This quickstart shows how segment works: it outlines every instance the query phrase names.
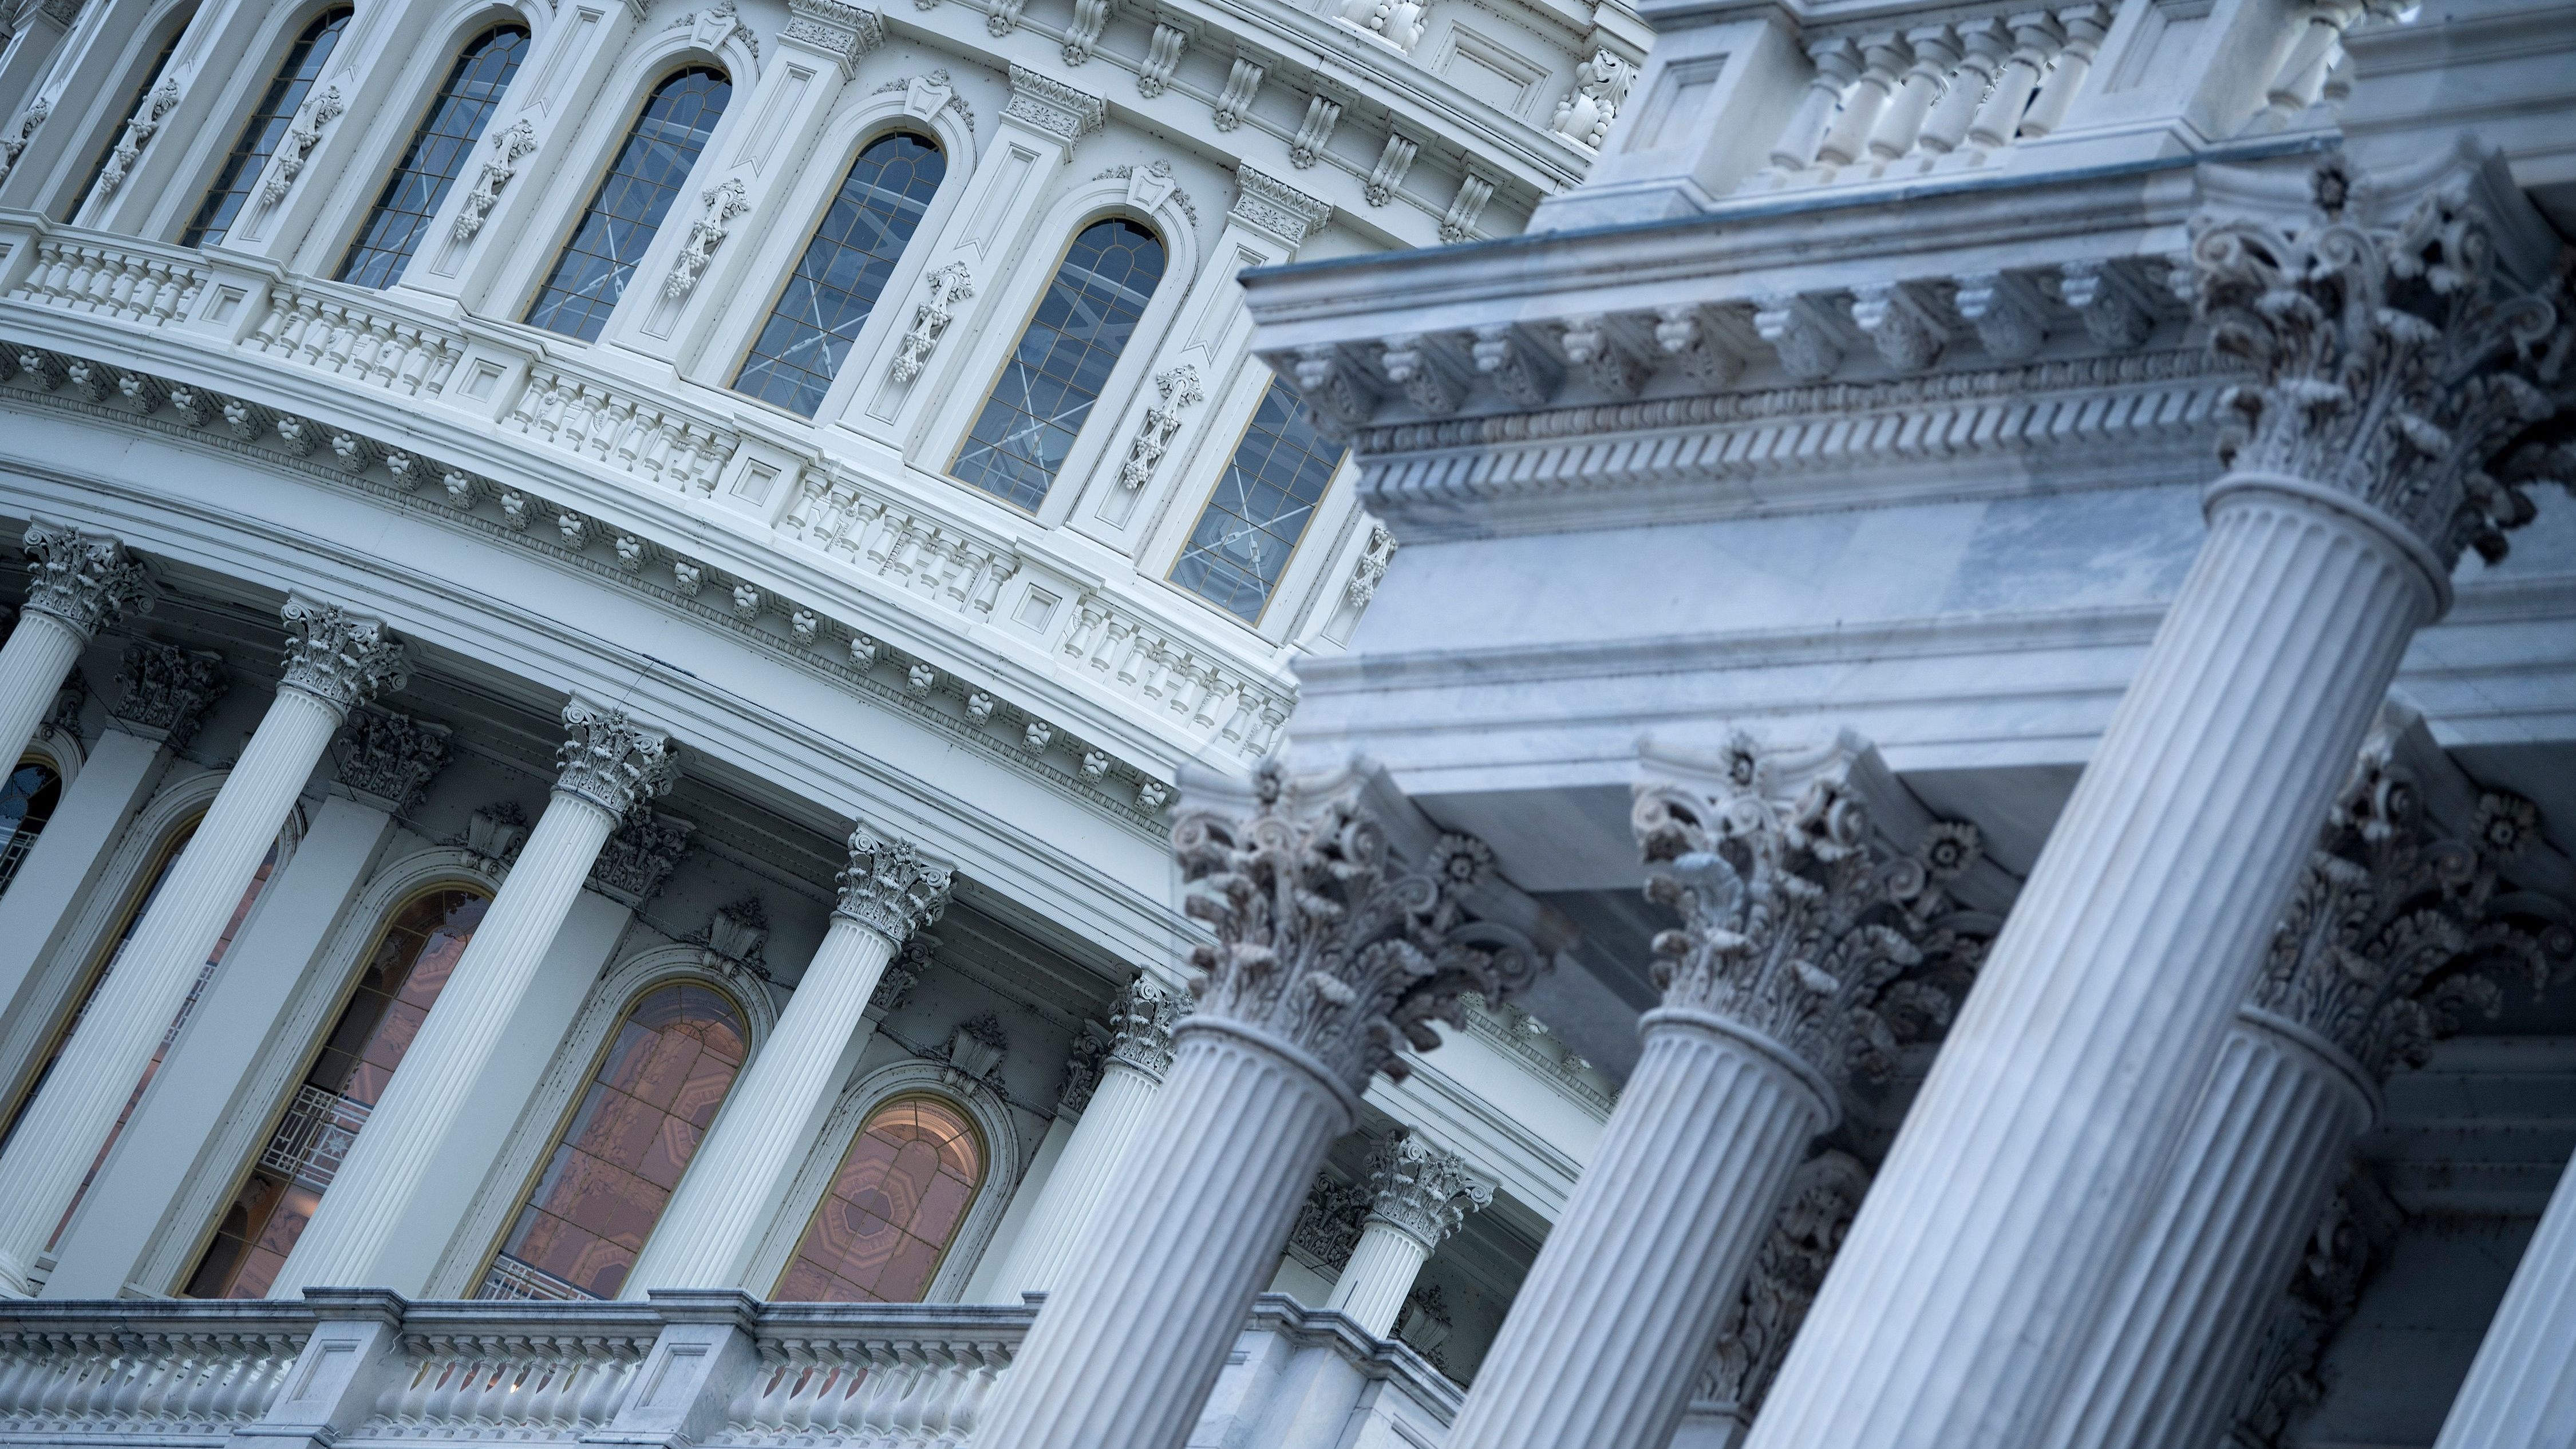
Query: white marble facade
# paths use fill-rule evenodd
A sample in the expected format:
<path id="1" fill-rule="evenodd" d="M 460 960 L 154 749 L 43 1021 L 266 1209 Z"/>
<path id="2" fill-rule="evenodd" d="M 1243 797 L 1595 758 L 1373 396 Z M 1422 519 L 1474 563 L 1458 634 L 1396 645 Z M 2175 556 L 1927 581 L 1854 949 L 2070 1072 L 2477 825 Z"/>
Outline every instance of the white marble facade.
<path id="1" fill-rule="evenodd" d="M 2033 9 L 1806 0 L 1136 0 L 547 0 L 23 0 L 0 51 L 0 517 L 24 543 L 0 665 L 0 817 L 0 1444 L 828 1443 L 1034 1449 L 2564 1446 L 2576 1432 L 2576 859 L 2576 298 L 2576 9 L 2142 0 Z"/>

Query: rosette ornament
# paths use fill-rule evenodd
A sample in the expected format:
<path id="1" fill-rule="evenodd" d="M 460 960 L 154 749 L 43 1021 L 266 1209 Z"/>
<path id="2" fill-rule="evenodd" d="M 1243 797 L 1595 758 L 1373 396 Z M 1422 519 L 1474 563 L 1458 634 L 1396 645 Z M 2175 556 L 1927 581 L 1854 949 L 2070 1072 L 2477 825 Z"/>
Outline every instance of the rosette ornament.
<path id="1" fill-rule="evenodd" d="M 1470 990 L 1500 1001 L 1524 988 L 1540 965 L 1530 949 L 1469 927 L 1461 899 L 1492 876 L 1492 852 L 1472 837 L 1444 834 L 1418 866 L 1395 860 L 1385 830 L 1363 807 L 1360 776 L 1297 782 L 1275 761 L 1265 761 L 1254 777 L 1255 812 L 1245 817 L 1201 808 L 1183 810 L 1171 834 L 1188 892 L 1184 910 L 1210 926 L 1218 939 L 1194 947 L 1196 1019 L 1230 1022 L 1308 1054 L 1355 1098 L 1376 1071 L 1400 1081 L 1408 1072 L 1402 1049 L 1430 1050 L 1439 1044 L 1433 1020 L 1464 1026 L 1457 998 Z"/>

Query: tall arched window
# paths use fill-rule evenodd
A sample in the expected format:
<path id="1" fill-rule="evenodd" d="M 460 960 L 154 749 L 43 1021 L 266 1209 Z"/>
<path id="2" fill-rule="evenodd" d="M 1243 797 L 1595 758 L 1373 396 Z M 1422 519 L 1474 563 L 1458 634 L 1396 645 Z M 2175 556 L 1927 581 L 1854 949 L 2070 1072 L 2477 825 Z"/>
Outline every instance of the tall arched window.
<path id="1" fill-rule="evenodd" d="M 1309 421 L 1294 391 L 1273 377 L 1171 573 L 1170 580 L 1250 622 L 1257 622 L 1344 454 L 1345 446 L 1323 438 Z"/>
<path id="2" fill-rule="evenodd" d="M 806 417 L 814 415 L 944 176 L 945 158 L 933 141 L 907 132 L 882 137 L 862 150 L 770 312 L 733 384 L 735 389 Z"/>
<path id="3" fill-rule="evenodd" d="M 779 1301 L 920 1302 L 984 1180 L 985 1151 L 969 1117 L 954 1105 L 934 1097 L 908 1095 L 876 1109 L 854 1139 L 772 1296 Z"/>
<path id="4" fill-rule="evenodd" d="M 186 1297 L 263 1298 L 434 1004 L 490 903 L 487 893 L 449 886 L 418 896 L 393 913 L 335 1026 L 229 1208 L 186 1285 Z"/>
<path id="5" fill-rule="evenodd" d="M 526 316 L 527 323 L 585 341 L 595 340 L 661 225 L 730 98 L 731 85 L 721 72 L 701 66 L 672 75 L 653 91 Z"/>
<path id="6" fill-rule="evenodd" d="M 194 13 L 196 7 L 188 6 L 171 22 L 167 36 L 150 66 L 144 71 L 123 114 L 100 146 L 94 164 L 62 217 L 67 222 L 74 219 L 96 188 L 128 126 L 141 113 Z"/>
<path id="7" fill-rule="evenodd" d="M 485 30 L 463 48 L 443 85 L 356 236 L 335 278 L 371 288 L 387 288 L 399 280 L 455 178 L 464 170 L 475 145 L 529 49 L 529 31 L 513 24 Z"/>
<path id="8" fill-rule="evenodd" d="M 23 761 L 0 787 L 0 896 L 4 894 L 59 804 L 62 791 L 61 778 L 49 763 L 31 758 Z"/>
<path id="9" fill-rule="evenodd" d="M 951 469 L 953 476 L 1027 510 L 1040 505 L 1136 326 L 1166 264 L 1164 248 L 1152 232 L 1129 220 L 1111 219 L 1092 224 L 1077 236 L 994 386 Z"/>
<path id="10" fill-rule="evenodd" d="M 248 120 L 181 239 L 181 246 L 203 246 L 220 242 L 238 217 L 266 165 L 328 61 L 352 17 L 353 9 L 343 5 L 323 11 L 298 36 Z"/>
<path id="11" fill-rule="evenodd" d="M 675 983 L 647 992 L 629 1009 L 510 1229 L 476 1297 L 564 1300 L 615 1296 L 730 1088 L 747 1052 L 747 1034 L 739 1008 L 711 988 Z"/>

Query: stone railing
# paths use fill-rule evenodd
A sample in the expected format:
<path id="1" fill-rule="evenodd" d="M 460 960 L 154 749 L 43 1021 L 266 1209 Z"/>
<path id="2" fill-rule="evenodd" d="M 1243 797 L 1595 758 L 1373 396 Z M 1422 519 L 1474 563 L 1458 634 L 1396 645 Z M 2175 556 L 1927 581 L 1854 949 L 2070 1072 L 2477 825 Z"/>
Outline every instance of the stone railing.
<path id="1" fill-rule="evenodd" d="M 217 1445 L 244 1440 L 338 1444 L 651 1442 L 744 1445 L 956 1446 L 966 1443 L 1038 1310 L 974 1305 L 766 1304 L 728 1292 L 654 1292 L 649 1303 L 411 1302 L 377 1290 L 310 1290 L 302 1302 L 0 1302 L 0 1443 Z M 1271 1449 L 1329 1427 L 1335 1443 L 1353 1425 L 1365 1443 L 1439 1444 L 1460 1391 L 1406 1347 L 1365 1337 L 1338 1314 L 1305 1309 L 1282 1295 L 1262 1295 L 1201 1426 L 1241 1449 Z"/>
<path id="2" fill-rule="evenodd" d="M 713 491 L 719 474 L 739 444 L 738 435 L 712 418 L 639 396 L 634 388 L 583 376 L 563 365 L 538 364 L 531 368 L 527 384 L 501 423 L 503 428 L 644 482 L 703 496 Z"/>
<path id="3" fill-rule="evenodd" d="M 12 297 L 41 304 L 100 314 L 154 326 L 168 326 L 188 314 L 208 276 L 187 254 L 116 244 L 92 245 L 46 237 L 34 242 L 35 254 Z"/>

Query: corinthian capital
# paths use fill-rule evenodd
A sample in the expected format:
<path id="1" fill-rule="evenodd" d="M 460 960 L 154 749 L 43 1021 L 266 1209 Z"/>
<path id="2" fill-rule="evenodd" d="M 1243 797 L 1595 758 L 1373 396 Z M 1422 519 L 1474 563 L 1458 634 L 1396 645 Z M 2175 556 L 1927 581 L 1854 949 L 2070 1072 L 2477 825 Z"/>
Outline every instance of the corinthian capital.
<path id="1" fill-rule="evenodd" d="M 2383 731 L 2366 744 L 2278 927 L 2269 957 L 2248 1002 L 2254 1011 L 2305 1028 L 2340 1049 L 2371 1080 L 2424 1062 L 2432 1042 L 2457 1031 L 2470 1010 L 2493 1016 L 2502 999 L 2494 974 L 2518 974 L 2537 990 L 2576 963 L 2576 934 L 2563 923 L 2533 917 L 2498 899 L 2498 868 L 2526 850 L 2541 832 L 2534 804 L 2504 791 L 2480 793 L 2464 835 L 2446 834 L 2427 818 L 2415 784 L 2394 758 L 2393 739 Z"/>
<path id="2" fill-rule="evenodd" d="M 940 917 L 948 903 L 954 878 L 950 869 L 927 858 L 909 841 L 883 839 L 862 823 L 854 828 L 848 840 L 848 866 L 836 876 L 841 888 L 837 913 L 873 928 L 898 945 Z"/>
<path id="3" fill-rule="evenodd" d="M 1495 1187 L 1473 1174 L 1465 1160 L 1408 1132 L 1384 1139 L 1373 1149 L 1368 1164 L 1371 1215 L 1384 1220 L 1433 1249 L 1459 1228 L 1467 1215 L 1491 1205 Z"/>
<path id="4" fill-rule="evenodd" d="M 191 739 L 205 711 L 228 690 L 229 681 L 220 656 L 208 651 L 190 651 L 143 638 L 128 647 L 120 677 L 123 688 L 119 700 L 108 713 L 130 730 L 181 748 Z"/>
<path id="5" fill-rule="evenodd" d="M 1481 841 L 1444 835 L 1420 862 L 1400 862 L 1392 855 L 1385 828 L 1361 801 L 1366 779 L 1356 772 L 1296 781 L 1273 759 L 1255 772 L 1253 812 L 1245 816 L 1197 806 L 1180 812 L 1172 831 L 1173 848 L 1189 891 L 1184 909 L 1213 928 L 1217 941 L 1194 947 L 1196 1018 L 1228 1023 L 1304 1052 L 1356 1098 L 1378 1070 L 1399 1081 L 1408 1073 L 1401 1048 L 1428 1050 L 1438 1045 L 1433 1019 L 1461 1025 L 1460 992 L 1507 998 L 1527 983 L 1539 963 L 1529 948 L 1468 924 L 1459 898 L 1491 875 L 1491 854 Z"/>
<path id="6" fill-rule="evenodd" d="M 39 518 L 32 520 L 23 540 L 31 576 L 24 608 L 62 620 L 86 640 L 94 637 L 100 628 L 115 623 L 125 612 L 148 613 L 158 597 L 142 566 L 115 537 Z"/>
<path id="7" fill-rule="evenodd" d="M 2437 556 L 2446 574 L 2465 545 L 2494 562 L 2506 552 L 2504 532 L 2529 521 L 2534 511 L 2522 488 L 2534 481 L 2568 482 L 2567 451 L 2525 443 L 2526 431 L 2567 404 L 2561 370 L 2572 341 L 2558 283 L 2539 291 L 2510 278 L 2498 264 L 2492 218 L 2470 200 L 2469 177 L 2459 176 L 2422 199 L 2395 227 L 2370 226 L 2347 209 L 2353 183 L 2336 158 L 2316 172 L 2314 210 L 2296 227 L 2248 219 L 2198 223 L 2191 253 L 2193 296 L 2214 350 L 2251 368 L 2255 380 L 2230 389 L 2224 401 L 2238 415 L 2221 460 L 2238 472 L 2288 475 L 2364 502 L 2404 528 Z"/>
<path id="8" fill-rule="evenodd" d="M 594 804 L 623 819 L 639 805 L 666 793 L 677 783 L 679 762 L 665 732 L 633 719 L 620 709 L 597 705 L 576 696 L 565 705 L 562 718 L 570 736 L 559 748 L 559 775 L 554 788 Z"/>
<path id="9" fill-rule="evenodd" d="M 1722 1322 L 1721 1334 L 1693 1396 L 1698 1401 L 1726 1406 L 1739 1422 L 1749 1423 L 1756 1414 L 1814 1300 L 1869 1186 L 1870 1173 L 1859 1161 L 1843 1153 L 1830 1150 L 1801 1165 L 1792 1176 L 1779 1215 L 1758 1251 L 1738 1298 Z"/>
<path id="10" fill-rule="evenodd" d="M 1656 936 L 1654 978 L 1668 1008 L 1711 1014 L 1779 1046 L 1836 1088 L 1850 1075 L 1879 1081 L 1893 1068 L 1899 1045 L 1946 1024 L 1980 947 L 1954 930 L 1945 885 L 1974 865 L 1980 848 L 1973 825 L 1936 822 L 1911 851 L 1895 851 L 1874 826 L 1853 773 L 1863 750 L 1848 740 L 1800 758 L 1771 753 L 1739 735 L 1704 770 L 1673 756 L 1636 788 L 1631 824 L 1650 873 L 1645 895 L 1679 914 L 1683 926 Z"/>
<path id="11" fill-rule="evenodd" d="M 1109 1007 L 1108 1022 L 1113 1034 L 1107 1057 L 1126 1065 L 1159 1082 L 1170 1065 L 1173 1056 L 1172 1029 L 1189 1010 L 1189 1003 L 1178 993 L 1142 976 L 1120 990 Z"/>
<path id="12" fill-rule="evenodd" d="M 400 690 L 408 681 L 408 648 L 381 620 L 298 594 L 291 595 L 281 614 L 291 634 L 285 653 L 282 685 L 310 694 L 344 714 L 380 693 Z"/>

